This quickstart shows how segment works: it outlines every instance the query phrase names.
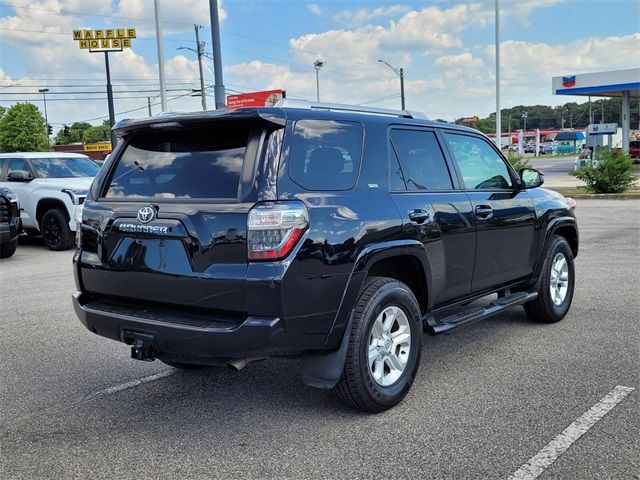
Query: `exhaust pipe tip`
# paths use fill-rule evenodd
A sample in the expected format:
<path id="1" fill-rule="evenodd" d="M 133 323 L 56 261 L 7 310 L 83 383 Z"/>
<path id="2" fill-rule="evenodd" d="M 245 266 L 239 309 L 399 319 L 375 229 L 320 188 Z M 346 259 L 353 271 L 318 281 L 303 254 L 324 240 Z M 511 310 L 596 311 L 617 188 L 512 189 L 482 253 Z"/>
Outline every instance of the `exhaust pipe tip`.
<path id="1" fill-rule="evenodd" d="M 228 362 L 227 365 L 230 369 L 236 372 L 238 372 L 244 368 L 249 362 L 249 361 L 250 360 L 242 358 L 244 359 L 235 359 Z"/>

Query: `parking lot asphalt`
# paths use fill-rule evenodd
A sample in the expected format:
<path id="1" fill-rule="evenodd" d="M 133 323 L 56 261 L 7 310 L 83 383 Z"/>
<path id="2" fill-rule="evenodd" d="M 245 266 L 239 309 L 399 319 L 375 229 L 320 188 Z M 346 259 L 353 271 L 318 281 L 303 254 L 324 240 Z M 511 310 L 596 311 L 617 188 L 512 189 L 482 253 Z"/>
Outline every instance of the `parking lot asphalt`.
<path id="1" fill-rule="evenodd" d="M 546 186 L 558 188 L 573 188 L 579 186 L 584 186 L 583 182 L 572 176 L 569 173 L 574 170 L 575 160 L 575 156 L 549 156 L 543 155 L 539 157 L 528 157 L 531 166 L 543 172 Z"/>
<path id="2" fill-rule="evenodd" d="M 379 415 L 366 415 L 346 409 L 328 392 L 302 385 L 296 361 L 268 360 L 237 372 L 213 368 L 195 372 L 176 371 L 162 364 L 130 361 L 128 347 L 96 336 L 85 330 L 73 313 L 70 296 L 74 288 L 71 267 L 72 252 L 50 252 L 36 239 L 25 239 L 14 257 L 0 264 L 0 478 L 302 478 L 507 478 L 616 386 L 636 388 L 539 476 L 548 479 L 640 479 L 640 200 L 579 200 L 577 209 L 582 243 L 576 263 L 577 283 L 573 307 L 564 321 L 550 326 L 530 323 L 521 307 L 448 335 L 425 338 L 420 371 L 409 395 L 398 407 Z"/>

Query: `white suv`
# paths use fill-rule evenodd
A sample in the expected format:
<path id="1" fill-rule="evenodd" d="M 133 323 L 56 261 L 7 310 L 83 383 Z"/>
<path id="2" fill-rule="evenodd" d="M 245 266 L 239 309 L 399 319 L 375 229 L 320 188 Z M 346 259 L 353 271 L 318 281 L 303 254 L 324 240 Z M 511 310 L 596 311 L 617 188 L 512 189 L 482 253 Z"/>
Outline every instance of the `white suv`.
<path id="1" fill-rule="evenodd" d="M 56 152 L 20 152 L 0 154 L 0 187 L 9 187 L 18 195 L 20 202 L 22 223 L 26 232 L 32 234 L 41 233 L 45 243 L 52 250 L 65 250 L 74 246 L 76 226 L 76 211 L 80 209 L 95 175 L 99 169 L 99 165 L 85 155 Z"/>

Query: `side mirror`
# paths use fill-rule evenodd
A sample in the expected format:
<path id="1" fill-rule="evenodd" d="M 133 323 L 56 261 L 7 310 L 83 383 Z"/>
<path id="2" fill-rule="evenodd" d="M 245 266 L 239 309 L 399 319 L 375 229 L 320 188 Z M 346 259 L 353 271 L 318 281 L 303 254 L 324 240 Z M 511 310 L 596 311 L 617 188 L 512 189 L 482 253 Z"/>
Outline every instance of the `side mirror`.
<path id="1" fill-rule="evenodd" d="M 7 177 L 7 181 L 14 182 L 27 182 L 31 180 L 31 178 L 29 177 L 25 177 L 24 173 L 20 171 L 13 171 L 8 173 Z"/>
<path id="2" fill-rule="evenodd" d="M 536 169 L 525 168 L 525 169 L 520 170 L 519 174 L 524 188 L 528 189 L 533 188 L 540 187 L 544 182 L 544 174 Z"/>

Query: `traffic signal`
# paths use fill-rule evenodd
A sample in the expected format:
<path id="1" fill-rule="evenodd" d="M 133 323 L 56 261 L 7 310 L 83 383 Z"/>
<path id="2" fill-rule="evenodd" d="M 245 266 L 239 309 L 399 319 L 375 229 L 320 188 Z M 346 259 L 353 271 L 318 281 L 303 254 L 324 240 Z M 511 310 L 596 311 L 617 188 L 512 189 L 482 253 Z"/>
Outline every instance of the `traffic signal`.
<path id="1" fill-rule="evenodd" d="M 52 135 L 52 126 L 49 124 L 47 124 L 47 133 L 48 135 Z"/>
<path id="2" fill-rule="evenodd" d="M 64 125 L 63 130 L 63 135 L 65 136 L 69 136 L 70 134 L 70 130 L 68 126 L 66 125 Z"/>

